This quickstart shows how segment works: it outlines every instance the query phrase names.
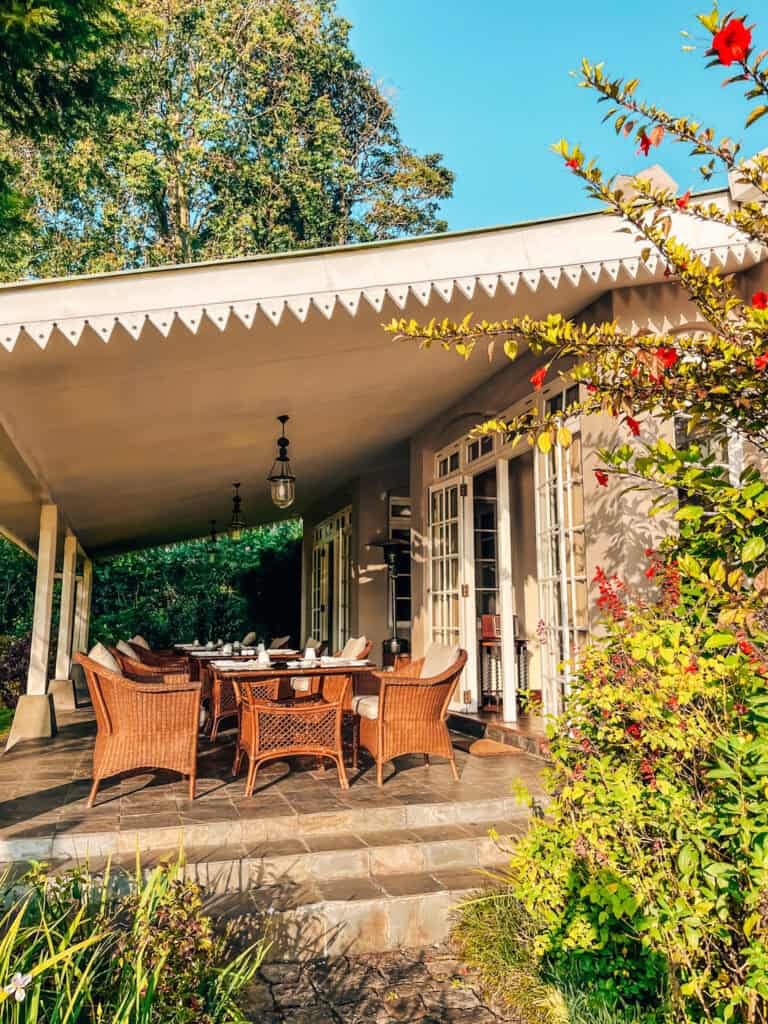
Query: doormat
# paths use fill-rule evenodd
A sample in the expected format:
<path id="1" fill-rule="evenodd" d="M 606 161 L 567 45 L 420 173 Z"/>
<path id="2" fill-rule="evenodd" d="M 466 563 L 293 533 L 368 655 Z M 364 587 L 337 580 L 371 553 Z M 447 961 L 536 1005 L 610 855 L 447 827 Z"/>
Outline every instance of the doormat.
<path id="1" fill-rule="evenodd" d="M 483 757 L 520 756 L 523 752 L 520 748 L 502 743 L 492 739 L 484 738 L 476 741 L 469 746 L 468 753 L 474 756 Z"/>

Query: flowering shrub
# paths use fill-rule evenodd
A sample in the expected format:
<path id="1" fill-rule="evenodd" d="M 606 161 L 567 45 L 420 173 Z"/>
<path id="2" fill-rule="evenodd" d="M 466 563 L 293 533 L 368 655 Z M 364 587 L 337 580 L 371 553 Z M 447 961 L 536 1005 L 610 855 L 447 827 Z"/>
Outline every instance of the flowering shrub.
<path id="1" fill-rule="evenodd" d="M 645 601 L 599 571 L 594 582 L 607 631 L 585 652 L 564 717 L 552 727 L 551 817 L 536 824 L 511 859 L 509 881 L 540 930 L 534 939 L 541 969 L 578 970 L 588 990 L 647 1011 L 648 1020 L 668 1011 L 670 1020 L 766 1024 L 768 1017 L 768 492 L 763 470 L 768 452 L 768 292 L 744 295 L 739 282 L 677 239 L 674 230 L 689 218 L 727 226 L 745 244 L 768 245 L 768 154 L 743 160 L 740 144 L 696 122 L 637 99 L 638 80 L 610 79 L 602 66 L 582 62 L 582 84 L 609 106 L 604 119 L 646 156 L 671 140 L 688 145 L 707 180 L 718 167 L 752 190 L 758 201 L 723 203 L 635 178 L 628 190 L 564 139 L 554 147 L 566 166 L 641 245 L 642 259 L 661 258 L 666 277 L 676 282 L 696 307 L 696 327 L 676 334 L 627 333 L 616 323 L 576 323 L 558 314 L 497 322 L 393 321 L 387 330 L 427 346 L 437 343 L 467 359 L 478 342 L 499 343 L 513 360 L 522 342 L 545 361 L 530 377 L 532 389 L 541 390 L 554 364 L 570 367 L 560 375 L 583 386 L 565 415 L 606 413 L 627 427 L 633 441 L 604 451 L 595 481 L 608 489 L 621 479 L 654 493 L 653 511 L 677 520 L 666 542 L 647 553 L 646 577 L 658 588 L 655 601 Z M 724 85 L 743 85 L 749 106 L 747 128 L 768 114 L 768 51 L 754 44 L 755 26 L 733 12 L 722 15 L 716 7 L 698 19 L 710 37 L 709 66 L 732 69 Z M 503 431 L 547 451 L 571 441 L 561 410 L 544 415 L 536 409 L 507 422 L 489 421 L 480 432 Z M 646 420 L 687 425 L 687 442 L 644 441 Z M 737 481 L 723 465 L 723 450 L 733 442 L 741 445 L 747 468 Z"/>

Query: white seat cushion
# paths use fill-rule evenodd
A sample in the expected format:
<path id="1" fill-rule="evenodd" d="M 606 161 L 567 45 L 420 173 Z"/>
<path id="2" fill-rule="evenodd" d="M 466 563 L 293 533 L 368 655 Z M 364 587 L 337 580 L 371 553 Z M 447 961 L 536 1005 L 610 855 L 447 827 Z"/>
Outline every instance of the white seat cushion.
<path id="1" fill-rule="evenodd" d="M 150 646 L 146 640 L 140 635 L 134 635 L 128 642 L 130 645 L 142 647 L 143 649 L 150 650 Z"/>
<path id="2" fill-rule="evenodd" d="M 304 646 L 304 650 L 311 648 L 314 650 L 318 650 L 322 646 L 322 642 L 311 637 L 306 640 L 306 642 Z"/>
<path id="3" fill-rule="evenodd" d="M 108 670 L 121 675 L 121 670 L 119 665 L 113 656 L 103 644 L 97 643 L 89 652 L 88 657 L 92 660 Z"/>
<path id="4" fill-rule="evenodd" d="M 373 721 L 377 720 L 379 712 L 379 695 L 360 695 L 353 698 L 352 705 L 354 713 Z"/>
<path id="5" fill-rule="evenodd" d="M 278 649 L 285 646 L 288 642 L 291 636 L 287 635 L 280 637 L 276 637 L 272 639 L 269 645 L 270 650 Z"/>
<path id="6" fill-rule="evenodd" d="M 255 631 L 249 631 L 244 637 L 242 641 L 242 646 L 250 646 L 254 644 L 257 639 L 257 635 Z"/>
<path id="7" fill-rule="evenodd" d="M 297 693 L 305 693 L 310 691 L 311 687 L 311 683 L 309 677 L 292 677 L 290 683 L 292 690 Z"/>
<path id="8" fill-rule="evenodd" d="M 126 656 L 134 660 L 140 660 L 135 649 L 128 643 L 121 640 L 116 645 L 116 649 Z"/>
<path id="9" fill-rule="evenodd" d="M 341 657 L 345 659 L 351 659 L 355 660 L 360 658 L 364 649 L 367 645 L 367 640 L 365 636 L 357 638 L 349 638 L 341 652 Z"/>
<path id="10" fill-rule="evenodd" d="M 459 647 L 434 642 L 428 647 L 420 673 L 420 678 L 429 679 L 441 675 L 449 669 L 459 658 Z"/>

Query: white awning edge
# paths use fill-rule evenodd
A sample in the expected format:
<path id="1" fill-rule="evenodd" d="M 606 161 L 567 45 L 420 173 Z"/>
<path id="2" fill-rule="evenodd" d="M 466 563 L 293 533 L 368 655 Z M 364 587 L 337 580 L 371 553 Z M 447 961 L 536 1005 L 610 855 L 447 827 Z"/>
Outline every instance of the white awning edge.
<path id="1" fill-rule="evenodd" d="M 235 317 L 249 330 L 262 319 L 277 327 L 288 311 L 299 324 L 306 321 L 312 307 L 328 319 L 341 315 L 357 318 L 362 308 L 389 316 L 404 313 L 412 304 L 425 309 L 432 302 L 472 301 L 477 297 L 520 294 L 521 281 L 529 293 L 584 290 L 587 302 L 593 300 L 595 288 L 611 289 L 662 282 L 669 276 L 663 260 L 617 232 L 606 218 L 584 217 L 536 225 L 405 242 L 402 246 L 338 249 L 311 254 L 230 262 L 53 281 L 27 282 L 0 288 L 0 346 L 12 352 L 22 335 L 44 350 L 55 331 L 76 347 L 87 330 L 107 344 L 120 328 L 137 341 L 148 327 L 167 337 L 176 322 L 195 335 L 206 319 L 223 332 Z M 768 258 L 768 248 L 721 224 L 692 224 L 690 217 L 679 234 L 708 266 L 719 266 L 726 272 L 738 272 Z M 546 258 L 562 254 L 562 263 Z"/>

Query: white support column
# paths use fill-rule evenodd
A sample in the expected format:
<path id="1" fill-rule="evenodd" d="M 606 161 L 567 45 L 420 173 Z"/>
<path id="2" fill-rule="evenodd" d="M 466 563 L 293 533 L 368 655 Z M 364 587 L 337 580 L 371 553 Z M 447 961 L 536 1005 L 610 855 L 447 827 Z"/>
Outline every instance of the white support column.
<path id="1" fill-rule="evenodd" d="M 73 619 L 76 584 L 76 571 L 78 548 L 77 538 L 68 529 L 64 545 L 62 579 L 57 644 L 55 678 L 51 683 L 49 689 L 57 712 L 75 710 L 75 696 L 73 683 L 70 677 L 73 637 Z"/>
<path id="2" fill-rule="evenodd" d="M 47 678 L 57 546 L 58 510 L 54 504 L 46 504 L 41 507 L 38 555 L 31 647 L 26 693 L 20 697 L 7 743 L 8 749 L 21 740 L 49 737 L 55 733 L 55 717 L 51 698 L 47 691 Z"/>
<path id="3" fill-rule="evenodd" d="M 72 650 L 74 601 L 75 593 L 75 580 L 77 556 L 77 539 L 71 532 L 67 531 L 64 547 L 62 581 L 57 646 L 56 669 L 56 680 L 68 679 L 70 673 Z"/>
<path id="4" fill-rule="evenodd" d="M 515 636 L 515 605 L 513 581 L 513 561 L 511 535 L 511 517 L 509 475 L 509 461 L 501 458 L 496 464 L 497 482 L 497 565 L 499 576 L 498 584 L 501 637 L 503 716 L 505 722 L 517 722 L 517 666 Z"/>
<path id="5" fill-rule="evenodd" d="M 74 651 L 84 653 L 89 649 L 89 633 L 92 585 L 92 561 L 86 557 L 83 564 L 82 576 L 78 581 L 75 608 L 74 640 L 73 647 Z"/>

